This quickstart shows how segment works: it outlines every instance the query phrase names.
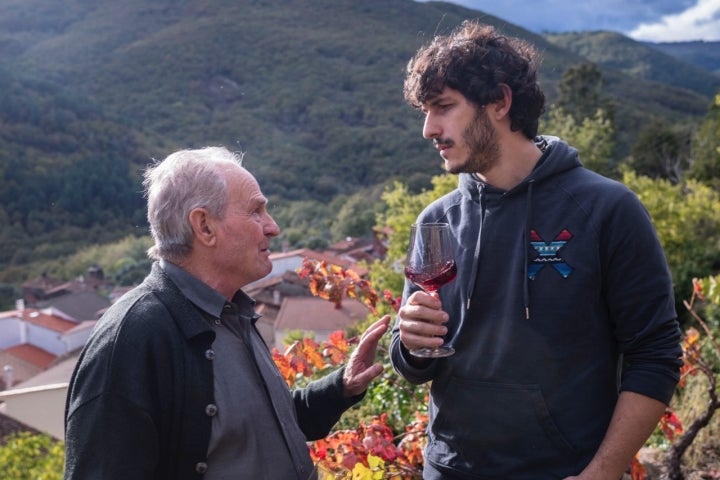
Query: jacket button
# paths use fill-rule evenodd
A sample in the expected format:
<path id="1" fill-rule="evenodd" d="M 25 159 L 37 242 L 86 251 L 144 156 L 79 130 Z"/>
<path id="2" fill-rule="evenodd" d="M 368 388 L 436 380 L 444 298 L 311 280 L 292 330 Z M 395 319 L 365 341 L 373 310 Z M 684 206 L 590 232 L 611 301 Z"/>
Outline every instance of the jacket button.
<path id="1" fill-rule="evenodd" d="M 208 404 L 205 408 L 205 411 L 206 415 L 211 417 L 216 415 L 218 411 L 218 407 L 214 404 L 210 403 L 212 404 Z"/>
<path id="2" fill-rule="evenodd" d="M 204 353 L 206 359 L 211 361 L 215 359 L 215 353 L 213 349 L 209 349 L 205 351 L 205 355 Z"/>
<path id="3" fill-rule="evenodd" d="M 201 474 L 205 474 L 207 471 L 208 467 L 207 463 L 203 462 L 199 462 L 195 465 L 195 469 L 196 473 Z"/>

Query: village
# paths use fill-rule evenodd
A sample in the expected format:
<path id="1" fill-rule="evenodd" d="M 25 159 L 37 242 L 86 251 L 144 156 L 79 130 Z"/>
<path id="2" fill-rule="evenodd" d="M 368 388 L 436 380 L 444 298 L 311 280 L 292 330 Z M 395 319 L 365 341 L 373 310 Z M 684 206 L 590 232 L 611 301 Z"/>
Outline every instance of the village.
<path id="1" fill-rule="evenodd" d="M 105 276 L 102 266 L 94 265 L 88 268 L 86 275 L 69 281 L 54 279 L 46 275 L 26 281 L 22 286 L 22 294 L 11 311 L 0 311 L 0 439 L 19 432 L 44 433 L 60 441 L 64 440 L 64 411 L 68 385 L 75 365 L 82 349 L 103 312 L 132 287 L 117 287 Z M 273 268 L 268 276 L 247 286 L 243 290 L 256 301 L 256 312 L 262 316 L 255 325 L 269 349 L 285 350 L 284 341 L 288 335 L 300 333 L 319 342 L 326 340 L 332 332 L 346 329 L 367 318 L 368 308 L 356 299 L 345 299 L 340 306 L 312 295 L 305 280 L 301 279 L 297 272 L 305 259 L 320 261 L 354 271 L 362 276 L 367 273 L 362 265 L 385 257 L 386 246 L 381 236 L 374 234 L 372 238 L 348 238 L 321 251 L 301 249 L 271 254 Z"/>

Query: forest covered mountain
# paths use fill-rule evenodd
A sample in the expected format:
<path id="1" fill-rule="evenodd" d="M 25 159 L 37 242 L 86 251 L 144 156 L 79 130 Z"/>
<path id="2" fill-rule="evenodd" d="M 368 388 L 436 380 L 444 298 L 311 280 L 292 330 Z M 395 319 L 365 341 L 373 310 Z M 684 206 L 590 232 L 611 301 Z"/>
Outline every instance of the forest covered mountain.
<path id="1" fill-rule="evenodd" d="M 687 42 L 675 42 L 645 43 L 647 46 L 682 60 L 706 71 L 712 72 L 717 75 L 720 75 L 720 41 L 689 41 Z"/>
<path id="2" fill-rule="evenodd" d="M 573 37 L 536 35 L 488 14 L 441 2 L 419 3 L 409 0 L 111 0 L 4 0 L 0 5 L 0 217 L 0 271 L 38 258 L 65 255 L 83 244 L 103 242 L 135 232 L 146 233 L 139 172 L 151 159 L 158 159 L 179 148 L 221 144 L 245 153 L 245 165 L 257 176 L 266 194 L 276 201 L 291 202 L 310 199 L 323 201 L 398 179 L 417 189 L 442 170 L 436 154 L 420 136 L 421 118 L 403 103 L 401 91 L 404 65 L 416 49 L 438 33 L 445 33 L 467 18 L 477 18 L 533 42 L 544 53 L 541 81 L 551 104 L 556 96 L 556 84 L 568 67 L 589 61 L 599 64 L 606 79 L 606 93 L 617 104 L 616 121 L 627 151 L 636 132 L 654 116 L 689 122 L 705 114 L 712 95 L 720 88 L 720 77 L 680 58 L 615 34 L 587 33 Z"/>

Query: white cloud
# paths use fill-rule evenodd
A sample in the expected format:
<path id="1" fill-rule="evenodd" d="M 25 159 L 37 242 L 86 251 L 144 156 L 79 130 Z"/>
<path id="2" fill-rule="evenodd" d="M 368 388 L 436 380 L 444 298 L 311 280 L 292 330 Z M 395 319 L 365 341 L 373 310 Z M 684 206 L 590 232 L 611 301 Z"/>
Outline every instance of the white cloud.
<path id="1" fill-rule="evenodd" d="M 540 33 L 545 31 L 554 32 L 606 30 L 622 33 L 638 40 L 657 41 L 681 41 L 698 40 L 715 41 L 720 40 L 720 0 L 605 0 L 601 3 L 596 0 L 546 0 L 539 4 L 534 0 L 505 0 L 501 2 L 494 0 L 444 0 L 492 15 L 532 31 Z"/>
<path id="2" fill-rule="evenodd" d="M 628 33 L 629 36 L 637 40 L 660 42 L 673 42 L 697 40 L 720 41 L 720 0 L 698 0 L 696 5 L 678 14 L 662 16 L 659 21 L 650 23 L 642 23 Z"/>

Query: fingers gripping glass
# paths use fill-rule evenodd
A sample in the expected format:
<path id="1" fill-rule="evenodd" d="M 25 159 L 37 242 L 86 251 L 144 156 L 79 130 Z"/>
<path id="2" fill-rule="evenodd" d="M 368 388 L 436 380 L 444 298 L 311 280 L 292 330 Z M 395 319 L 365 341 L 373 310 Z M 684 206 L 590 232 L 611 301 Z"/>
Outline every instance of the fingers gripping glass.
<path id="1" fill-rule="evenodd" d="M 429 293 L 437 292 L 441 286 L 453 280 L 457 274 L 457 269 L 454 258 L 451 232 L 448 223 L 422 223 L 412 225 L 409 244 L 404 272 L 407 279 Z M 448 345 L 443 345 L 439 347 L 411 350 L 410 353 L 416 356 L 428 358 L 444 357 L 454 354 L 454 349 Z"/>

